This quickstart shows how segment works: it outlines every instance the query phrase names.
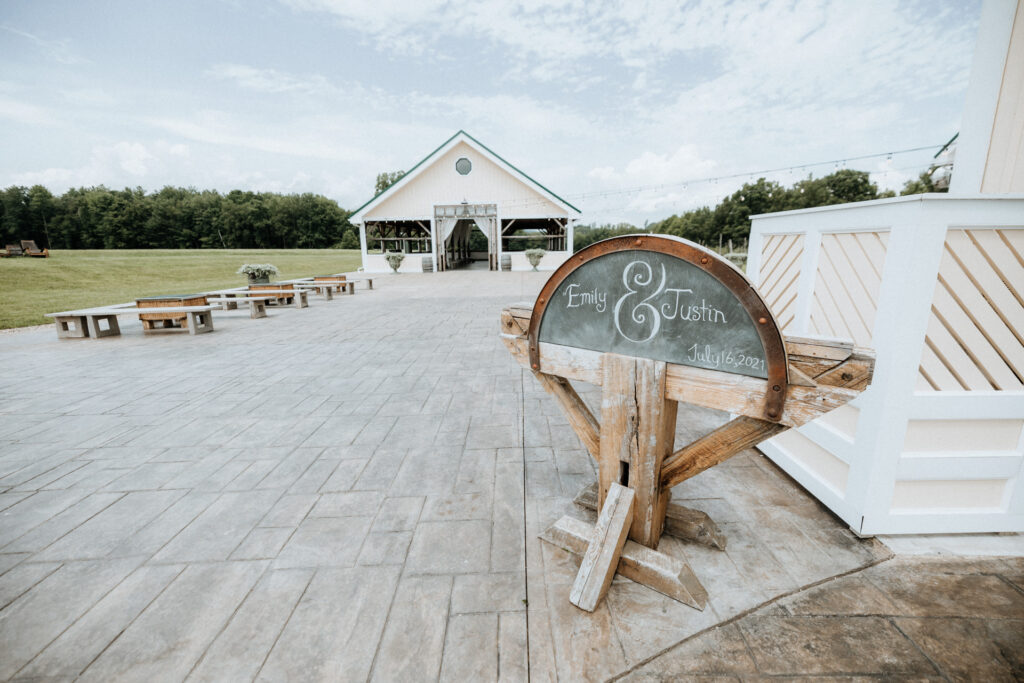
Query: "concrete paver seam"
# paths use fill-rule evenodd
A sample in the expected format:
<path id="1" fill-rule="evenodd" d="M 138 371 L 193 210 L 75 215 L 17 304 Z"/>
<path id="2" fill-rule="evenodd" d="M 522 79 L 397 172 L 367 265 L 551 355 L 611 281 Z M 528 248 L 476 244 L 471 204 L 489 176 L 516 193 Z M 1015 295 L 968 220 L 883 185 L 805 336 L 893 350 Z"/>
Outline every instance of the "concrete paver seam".
<path id="1" fill-rule="evenodd" d="M 291 609 L 281 628 L 278 632 L 263 658 L 252 680 L 258 680 L 262 671 L 275 648 L 282 635 L 286 630 L 291 620 L 317 575 L 318 569 L 314 568 L 310 575 L 309 579 Z"/>
<path id="2" fill-rule="evenodd" d="M 805 585 L 801 587 L 782 594 L 742 611 L 734 616 L 699 631 L 675 643 L 644 659 L 627 669 L 608 679 L 609 683 L 621 679 L 679 646 L 716 629 L 735 623 L 765 607 L 777 603 L 786 598 L 796 595 L 838 579 L 859 573 L 871 568 L 892 560 L 896 556 L 891 553 L 887 556 L 882 557 L 862 566 Z"/>
<path id="3" fill-rule="evenodd" d="M 532 674 L 530 664 L 530 633 L 529 622 L 530 618 L 529 599 L 529 566 L 528 561 L 529 545 L 527 537 L 528 530 L 527 523 L 527 490 L 525 422 L 525 369 L 521 368 L 519 392 L 520 400 L 520 421 L 519 428 L 520 448 L 522 471 L 523 551 L 525 622 L 526 673 L 528 683 L 531 679 Z"/>
<path id="4" fill-rule="evenodd" d="M 885 619 L 903 638 L 907 640 L 920 655 L 934 668 L 936 673 L 941 676 L 944 680 L 949 681 L 951 680 L 941 667 L 920 647 L 916 641 L 912 638 L 896 623 L 895 619 L 890 617 Z"/>
<path id="5" fill-rule="evenodd" d="M 115 644 L 118 640 L 135 622 L 141 615 L 167 591 L 169 587 L 175 583 L 181 575 L 189 567 L 184 564 L 181 568 L 167 584 L 149 601 L 146 604 L 117 634 L 117 635 L 108 642 L 90 661 L 82 670 L 78 672 L 77 676 L 81 676 L 109 649 Z M 30 665 L 35 658 L 35 657 L 27 663 L 22 669 Z M 82 616 L 84 617 L 88 613 L 88 609 Z M 45 647 L 39 652 L 41 653 L 47 649 Z M 73 623 L 67 627 L 71 628 Z M 116 585 L 112 590 L 116 589 Z M 145 564 L 139 566 L 144 566 Z"/>

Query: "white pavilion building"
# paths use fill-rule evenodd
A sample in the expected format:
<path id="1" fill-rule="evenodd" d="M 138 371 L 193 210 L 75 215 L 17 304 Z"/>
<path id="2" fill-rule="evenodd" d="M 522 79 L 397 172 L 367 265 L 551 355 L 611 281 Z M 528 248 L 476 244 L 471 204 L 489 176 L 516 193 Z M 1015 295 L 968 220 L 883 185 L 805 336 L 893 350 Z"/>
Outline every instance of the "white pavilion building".
<path id="1" fill-rule="evenodd" d="M 406 253 L 400 272 L 440 272 L 477 262 L 487 262 L 490 270 L 531 270 L 523 251 L 532 246 L 547 250 L 538 268 L 553 271 L 572 254 L 573 226 L 581 211 L 534 180 L 461 129 L 407 172 L 401 179 L 358 208 L 348 220 L 359 227 L 363 267 L 366 272 L 387 272 L 386 252 Z M 471 239 L 473 230 L 480 230 L 484 239 Z"/>

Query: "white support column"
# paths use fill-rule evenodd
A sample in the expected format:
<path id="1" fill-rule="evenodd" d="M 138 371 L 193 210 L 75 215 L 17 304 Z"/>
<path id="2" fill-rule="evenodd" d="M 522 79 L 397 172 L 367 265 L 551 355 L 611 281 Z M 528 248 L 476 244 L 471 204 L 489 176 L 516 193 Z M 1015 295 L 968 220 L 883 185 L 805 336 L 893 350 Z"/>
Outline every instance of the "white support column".
<path id="1" fill-rule="evenodd" d="M 855 440 L 859 448 L 875 456 L 852 462 L 845 496 L 864 512 L 859 524 L 853 524 L 854 529 L 865 534 L 875 534 L 874 518 L 884 518 L 888 513 L 892 499 L 900 453 L 904 442 L 931 310 L 929 303 L 933 298 L 946 235 L 946 224 L 920 222 L 923 212 L 916 210 L 906 223 L 893 225 L 890 234 L 876 319 L 874 345 L 878 352 L 873 382 L 859 402 L 862 407 Z M 867 400 L 869 391 L 873 400 Z"/>
<path id="2" fill-rule="evenodd" d="M 436 215 L 436 208 L 432 213 L 430 220 L 430 236 L 432 251 L 434 273 L 441 272 L 440 266 L 439 253 L 437 242 L 437 223 L 435 219 Z"/>
<path id="3" fill-rule="evenodd" d="M 502 215 L 498 208 L 497 204 L 495 207 L 495 230 L 498 235 L 498 266 L 495 270 L 502 271 L 502 254 L 504 250 L 502 248 Z"/>
<path id="4" fill-rule="evenodd" d="M 358 229 L 360 242 L 361 258 L 362 265 L 364 272 L 367 268 L 367 257 L 368 253 L 366 231 L 366 222 L 358 224 Z"/>

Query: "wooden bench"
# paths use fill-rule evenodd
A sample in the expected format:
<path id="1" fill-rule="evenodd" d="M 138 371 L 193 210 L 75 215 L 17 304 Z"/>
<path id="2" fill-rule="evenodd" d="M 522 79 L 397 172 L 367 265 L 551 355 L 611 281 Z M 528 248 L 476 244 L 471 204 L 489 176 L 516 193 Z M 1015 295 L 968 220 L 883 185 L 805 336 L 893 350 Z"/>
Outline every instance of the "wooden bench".
<path id="1" fill-rule="evenodd" d="M 47 258 L 49 254 L 47 249 L 40 250 L 33 240 L 22 240 L 20 243 L 23 251 L 23 255 L 33 257 L 40 257 Z"/>
<path id="2" fill-rule="evenodd" d="M 0 254 L 0 257 L 14 257 L 23 255 L 23 250 L 21 246 L 17 244 L 6 244 L 4 253 Z"/>
<path id="3" fill-rule="evenodd" d="M 239 296 L 235 297 L 229 296 L 224 296 L 220 297 L 207 297 L 208 303 L 220 305 L 220 310 L 237 310 L 238 303 L 249 303 L 250 318 L 255 319 L 267 317 L 266 308 L 267 301 L 275 299 L 273 296 L 263 296 L 259 297 Z"/>
<path id="4" fill-rule="evenodd" d="M 59 338 L 98 338 L 121 335 L 117 319 L 119 315 L 135 315 L 148 310 L 129 304 L 85 309 L 46 314 L 46 317 L 54 318 Z M 210 305 L 197 306 L 164 307 L 163 313 L 175 313 L 184 314 L 186 321 L 186 327 L 190 335 L 200 334 L 213 331 L 214 327 L 211 312 L 218 306 Z"/>

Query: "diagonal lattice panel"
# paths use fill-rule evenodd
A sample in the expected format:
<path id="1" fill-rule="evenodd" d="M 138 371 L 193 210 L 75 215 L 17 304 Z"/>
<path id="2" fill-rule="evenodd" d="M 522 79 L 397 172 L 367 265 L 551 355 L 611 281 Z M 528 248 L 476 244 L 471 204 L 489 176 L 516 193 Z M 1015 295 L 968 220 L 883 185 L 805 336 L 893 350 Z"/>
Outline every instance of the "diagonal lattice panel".
<path id="1" fill-rule="evenodd" d="M 768 235 L 764 242 L 759 291 L 778 322 L 781 330 L 785 330 L 794 320 L 801 260 L 803 252 L 804 235 Z"/>
<path id="2" fill-rule="evenodd" d="M 920 368 L 921 387 L 937 390 L 1019 390 L 1024 388 L 1024 244 L 1024 230 L 961 230 L 948 231 L 941 261 Z"/>
<path id="3" fill-rule="evenodd" d="M 859 346 L 871 347 L 872 333 L 877 308 L 888 239 L 888 232 L 828 233 L 822 236 L 811 311 L 810 328 L 814 334 L 852 340 Z"/>

